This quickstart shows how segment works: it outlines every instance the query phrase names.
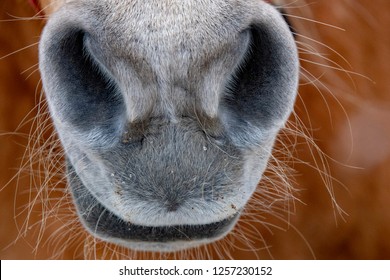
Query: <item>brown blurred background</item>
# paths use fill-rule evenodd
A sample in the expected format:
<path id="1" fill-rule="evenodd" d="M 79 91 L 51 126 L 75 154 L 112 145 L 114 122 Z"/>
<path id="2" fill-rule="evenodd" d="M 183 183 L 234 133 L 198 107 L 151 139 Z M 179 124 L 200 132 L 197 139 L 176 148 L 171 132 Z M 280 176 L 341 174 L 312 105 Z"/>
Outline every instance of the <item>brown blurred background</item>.
<path id="1" fill-rule="evenodd" d="M 180 257 L 210 258 L 227 257 L 243 259 L 263 258 L 290 259 L 390 259 L 390 82 L 388 76 L 390 72 L 390 0 L 342 0 L 336 1 L 320 0 L 290 1 L 284 10 L 291 15 L 290 19 L 298 34 L 296 38 L 301 51 L 302 77 L 296 108 L 296 117 L 292 116 L 290 127 L 305 127 L 313 142 L 293 133 L 282 133 L 281 139 L 293 154 L 286 156 L 284 151 L 274 154 L 295 172 L 285 169 L 296 191 L 297 201 L 269 207 L 278 214 L 265 213 L 261 206 L 262 193 L 256 196 L 247 214 L 238 225 L 237 231 L 242 230 L 251 241 L 246 241 L 239 235 L 229 237 L 215 248 L 210 246 L 198 252 L 185 254 Z M 96 246 L 96 242 L 79 228 L 77 221 L 65 222 L 74 219 L 71 208 L 62 200 L 65 213 L 49 210 L 57 205 L 37 202 L 30 212 L 24 210 L 45 180 L 39 179 L 40 165 L 33 163 L 39 161 L 39 157 L 32 160 L 33 177 L 29 166 L 19 168 L 24 164 L 28 164 L 29 138 L 35 140 L 36 136 L 29 136 L 36 126 L 32 118 L 38 113 L 36 106 L 41 98 L 41 90 L 37 68 L 37 44 L 44 21 L 30 18 L 35 13 L 25 0 L 2 0 L 0 6 L 0 259 L 20 259 L 128 257 L 156 257 L 152 255 L 139 255 L 120 249 L 121 254 L 114 254 L 115 246 L 105 247 L 104 243 L 97 242 L 98 249 L 90 250 L 85 255 L 84 246 Z M 53 194 L 40 196 L 55 201 L 64 194 L 59 191 Z M 273 187 L 266 178 L 259 186 L 259 190 Z M 49 215 L 45 229 L 41 230 L 42 215 Z M 39 138 L 43 142 L 50 137 L 50 128 Z M 333 197 L 345 213 L 339 213 L 332 199 Z M 284 188 L 281 177 L 276 179 L 280 188 Z M 319 146 L 326 156 L 322 156 L 314 146 Z M 59 189 L 64 188 L 64 183 L 54 184 Z M 268 171 L 268 177 L 272 178 L 273 171 Z M 163 257 L 174 258 L 179 256 L 168 255 Z M 46 208 L 46 214 L 42 214 L 42 208 Z M 287 208 L 291 214 L 283 214 Z M 327 190 L 332 187 L 333 195 Z M 28 215 L 29 224 L 25 224 Z"/>

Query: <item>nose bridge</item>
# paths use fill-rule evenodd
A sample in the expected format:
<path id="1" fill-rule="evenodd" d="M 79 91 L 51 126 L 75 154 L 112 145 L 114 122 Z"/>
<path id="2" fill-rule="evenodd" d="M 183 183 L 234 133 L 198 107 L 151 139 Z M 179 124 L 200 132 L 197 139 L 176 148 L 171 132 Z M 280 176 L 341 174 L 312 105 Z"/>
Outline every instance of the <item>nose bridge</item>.
<path id="1" fill-rule="evenodd" d="M 88 35 L 90 45 L 86 44 L 91 55 L 107 73 L 111 74 L 112 81 L 120 90 L 125 107 L 127 123 L 142 119 L 150 115 L 164 115 L 177 116 L 189 111 L 200 111 L 211 117 L 217 116 L 220 98 L 227 81 L 232 75 L 233 69 L 240 60 L 246 48 L 247 39 L 237 35 L 247 26 L 250 16 L 241 16 L 243 20 L 238 20 L 239 6 L 229 5 L 229 1 L 224 0 L 212 1 L 205 1 L 205 8 L 193 1 L 135 1 L 131 4 L 127 1 L 121 4 L 108 0 L 97 3 L 88 1 L 78 3 L 77 1 L 66 4 L 57 21 L 58 26 L 62 21 L 76 25 Z M 87 2 L 95 8 L 88 7 Z"/>
<path id="2" fill-rule="evenodd" d="M 194 50 L 194 46 L 188 43 L 176 44 L 173 38 L 165 37 L 166 42 L 164 47 L 152 47 L 157 42 L 138 42 L 133 46 L 128 47 L 127 57 L 115 62 L 114 70 L 116 78 L 120 83 L 122 92 L 124 96 L 128 114 L 128 122 L 140 119 L 147 114 L 164 115 L 175 117 L 188 113 L 200 112 L 212 118 L 217 117 L 220 99 L 224 93 L 226 85 L 243 58 L 249 43 L 249 37 L 247 33 L 235 33 L 230 39 L 205 43 Z"/>

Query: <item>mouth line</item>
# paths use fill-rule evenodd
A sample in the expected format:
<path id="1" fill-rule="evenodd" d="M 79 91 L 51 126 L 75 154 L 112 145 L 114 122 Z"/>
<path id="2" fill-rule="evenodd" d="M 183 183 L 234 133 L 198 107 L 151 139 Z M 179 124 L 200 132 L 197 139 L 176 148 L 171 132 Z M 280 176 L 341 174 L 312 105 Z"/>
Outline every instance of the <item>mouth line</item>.
<path id="1" fill-rule="evenodd" d="M 127 245 L 131 247 L 131 243 L 172 243 L 176 242 L 201 243 L 207 243 L 221 238 L 225 236 L 235 224 L 239 217 L 241 212 L 240 210 L 226 219 L 214 223 L 194 225 L 155 226 L 144 226 L 131 223 L 120 218 L 110 211 L 93 196 L 83 184 L 68 160 L 67 167 L 67 175 L 69 184 L 79 217 L 82 223 L 91 234 L 104 240 Z"/>

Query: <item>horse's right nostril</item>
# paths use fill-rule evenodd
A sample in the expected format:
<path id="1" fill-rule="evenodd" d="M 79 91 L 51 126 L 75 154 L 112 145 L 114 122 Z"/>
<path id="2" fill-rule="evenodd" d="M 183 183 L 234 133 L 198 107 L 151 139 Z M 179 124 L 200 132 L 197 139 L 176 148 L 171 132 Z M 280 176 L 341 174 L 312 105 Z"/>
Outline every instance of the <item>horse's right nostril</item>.
<path id="1" fill-rule="evenodd" d="M 45 34 L 41 42 L 40 57 L 40 65 L 45 92 L 48 96 L 48 102 L 52 112 L 56 115 L 56 120 L 80 132 L 87 133 L 97 129 L 106 132 L 105 135 L 113 135 L 117 129 L 117 121 L 124 109 L 122 99 L 112 78 L 103 68 L 101 63 L 96 60 L 96 56 L 86 44 L 89 35 L 85 31 L 72 27 L 64 27 L 59 30 L 53 29 Z"/>

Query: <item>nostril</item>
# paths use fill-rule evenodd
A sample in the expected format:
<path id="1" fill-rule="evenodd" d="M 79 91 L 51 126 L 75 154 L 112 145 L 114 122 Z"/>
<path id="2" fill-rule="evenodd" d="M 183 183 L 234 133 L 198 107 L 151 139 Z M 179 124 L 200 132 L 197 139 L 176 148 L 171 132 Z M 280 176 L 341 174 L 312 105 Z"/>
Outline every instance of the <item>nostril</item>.
<path id="1" fill-rule="evenodd" d="M 281 23 L 275 25 L 271 22 L 255 22 L 245 31 L 250 33 L 251 43 L 244 58 L 227 86 L 229 93 L 223 100 L 222 109 L 229 113 L 223 113 L 223 121 L 229 127 L 230 137 L 236 145 L 245 147 L 252 146 L 257 146 L 266 139 L 271 139 L 286 121 L 293 107 L 297 91 L 299 72 L 298 55 L 293 37 L 287 25 L 279 14 L 274 14 Z"/>
<path id="2" fill-rule="evenodd" d="M 112 134 L 117 130 L 119 118 L 124 110 L 122 98 L 115 84 L 114 80 L 103 68 L 101 62 L 96 60 L 97 55 L 93 54 L 87 43 L 90 35 L 86 32 L 76 27 L 63 27 L 59 28 L 53 27 L 49 23 L 44 33 L 40 48 L 40 68 L 45 91 L 51 112 L 57 122 L 65 123 L 80 132 L 85 133 L 89 133 L 93 130 L 100 129 L 106 135 Z"/>

